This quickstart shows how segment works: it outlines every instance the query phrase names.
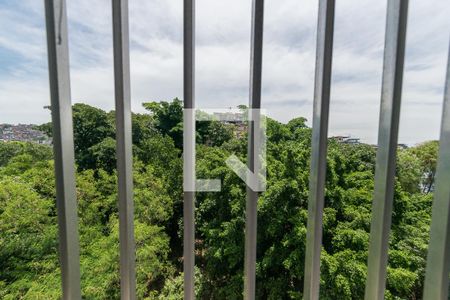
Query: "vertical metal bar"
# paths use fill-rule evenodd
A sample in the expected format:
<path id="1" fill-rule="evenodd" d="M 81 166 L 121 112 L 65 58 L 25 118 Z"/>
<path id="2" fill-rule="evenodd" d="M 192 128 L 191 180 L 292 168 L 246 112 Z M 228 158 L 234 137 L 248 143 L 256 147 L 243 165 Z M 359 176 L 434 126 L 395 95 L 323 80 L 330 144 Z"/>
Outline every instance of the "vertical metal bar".
<path id="1" fill-rule="evenodd" d="M 56 188 L 56 198 L 59 232 L 59 254 L 61 269 L 63 299 L 81 299 L 78 231 L 77 208 L 75 184 L 74 151 L 72 113 L 70 90 L 69 60 L 68 47 L 67 20 L 64 0 L 45 0 L 46 26 L 47 36 L 48 58 L 53 134 Z"/>
<path id="2" fill-rule="evenodd" d="M 116 149 L 118 180 L 119 214 L 120 261 L 120 271 L 121 299 L 136 299 L 135 256 L 134 223 L 133 186 L 132 159 L 132 129 L 130 99 L 130 77 L 128 7 L 128 0 L 112 0 L 113 34 L 114 62 L 115 86 L 115 106 L 116 128 Z"/>
<path id="3" fill-rule="evenodd" d="M 309 188 L 308 221 L 306 247 L 305 264 L 304 299 L 319 299 L 320 275 L 320 259 L 322 240 L 322 228 L 326 171 L 327 141 L 332 67 L 333 37 L 335 4 L 335 0 L 320 0 L 319 5 L 316 56 L 315 85 L 311 158 Z"/>
<path id="4" fill-rule="evenodd" d="M 435 186 L 430 237 L 430 242 L 428 251 L 426 273 L 424 288 L 424 300 L 444 299 L 448 299 L 449 276 L 450 264 L 450 166 L 450 49 L 449 51 L 443 109 L 443 114 L 441 126 L 440 147 Z"/>
<path id="5" fill-rule="evenodd" d="M 244 280 L 244 299 L 249 300 L 255 299 L 256 283 L 256 267 L 257 245 L 257 215 L 258 193 L 247 186 L 246 191 L 246 214 L 245 237 Z M 250 72 L 249 109 L 261 109 L 261 92 L 262 70 L 263 34 L 264 4 L 264 0 L 253 0 L 252 5 L 251 49 L 250 66 Z M 247 166 L 251 172 L 255 172 L 254 157 L 255 153 L 254 149 L 255 145 L 255 134 L 260 134 L 258 129 L 258 133 L 255 133 L 254 126 L 254 122 L 249 122 L 248 131 L 248 143 Z"/>
<path id="6" fill-rule="evenodd" d="M 183 263 L 184 275 L 184 300 L 191 300 L 195 298 L 194 290 L 195 242 L 195 193 L 192 189 L 186 190 L 184 192 L 183 215 L 184 230 L 183 241 L 183 255 L 184 259 Z M 191 112 L 195 105 L 195 0 L 184 0 L 184 44 L 183 42 L 184 52 L 184 108 Z M 185 111 L 184 130 L 183 145 L 184 158 L 183 161 L 184 165 L 183 167 L 184 177 L 189 176 L 195 178 L 195 119 L 189 112 L 189 118 Z M 189 130 L 192 134 L 186 134 Z M 191 154 L 187 158 L 187 153 Z"/>
<path id="7" fill-rule="evenodd" d="M 388 0 L 384 57 L 381 102 L 381 107 L 379 125 L 377 158 L 376 164 L 374 198 L 372 208 L 372 215 L 368 263 L 368 275 L 366 283 L 365 296 L 366 300 L 384 299 L 389 237 L 391 223 L 393 200 L 397 144 L 404 64 L 405 42 L 407 23 L 408 0 Z"/>

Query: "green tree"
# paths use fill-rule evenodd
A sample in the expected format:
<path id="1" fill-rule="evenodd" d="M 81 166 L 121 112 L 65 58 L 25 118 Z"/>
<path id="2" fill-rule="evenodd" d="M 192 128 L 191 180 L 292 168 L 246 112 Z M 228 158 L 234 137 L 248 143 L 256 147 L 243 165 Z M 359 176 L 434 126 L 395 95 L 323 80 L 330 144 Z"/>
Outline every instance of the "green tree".
<path id="1" fill-rule="evenodd" d="M 100 142 L 92 146 L 88 149 L 88 153 L 90 157 L 89 161 L 89 165 L 84 166 L 87 168 L 96 170 L 101 169 L 105 170 L 111 173 L 116 169 L 117 160 L 116 159 L 116 140 L 110 137 L 107 137 Z"/>
<path id="2" fill-rule="evenodd" d="M 45 133 L 47 136 L 52 137 L 53 137 L 53 132 L 52 123 L 50 122 L 46 123 L 36 126 L 36 129 L 41 131 Z"/>
<path id="3" fill-rule="evenodd" d="M 410 150 L 419 160 L 421 168 L 422 176 L 422 181 L 421 183 L 423 193 L 429 193 L 433 191 L 435 178 L 437 161 L 437 157 L 439 145 L 438 141 L 429 141 L 412 148 Z"/>
<path id="4" fill-rule="evenodd" d="M 182 299 L 182 141 L 182 102 L 176 98 L 174 102 L 145 103 L 151 114 L 133 114 L 133 166 L 137 271 L 137 291 L 139 299 Z M 24 143 L 0 143 L 0 299 L 57 299 L 61 297 L 57 244 L 54 167 L 50 147 Z M 261 194 L 258 202 L 257 299 L 301 299 L 303 291 L 305 248 L 311 149 L 311 128 L 306 127 L 306 118 L 296 118 L 285 124 L 267 118 L 267 190 Z M 247 135 L 236 135 L 236 126 L 213 121 L 197 122 L 197 178 L 220 178 L 222 186 L 221 192 L 196 194 L 196 296 L 200 299 L 242 299 L 246 187 L 244 182 L 226 166 L 225 160 L 233 153 L 245 162 L 247 154 Z M 79 167 L 76 175 L 80 241 L 83 299 L 119 299 L 119 260 L 117 178 L 115 163 L 114 112 L 107 112 L 85 105 L 74 105 L 75 145 Z M 330 138 L 328 146 L 321 270 L 321 299 L 363 299 L 367 274 L 367 260 L 373 196 L 376 152 L 371 145 L 347 145 Z M 399 152 L 395 187 L 385 299 L 420 299 L 422 294 L 438 143 L 428 142 Z"/>
<path id="5" fill-rule="evenodd" d="M 421 189 L 422 178 L 423 174 L 423 170 L 420 159 L 409 149 L 407 149 L 398 151 L 397 158 L 397 167 L 396 174 L 401 185 L 403 190 L 413 194 L 419 192 Z"/>
<path id="6" fill-rule="evenodd" d="M 16 156 L 26 154 L 31 156 L 33 161 L 47 160 L 51 159 L 53 155 L 51 146 L 46 145 L 42 145 L 29 142 L 6 142 L 8 143 L 2 142 L 4 143 L 0 143 L 0 167 L 7 165 L 10 160 Z"/>
<path id="7" fill-rule="evenodd" d="M 152 113 L 152 115 L 155 121 L 155 126 L 163 135 L 167 135 L 171 137 L 178 148 L 182 147 L 183 140 L 182 135 L 183 109 L 183 102 L 176 97 L 172 102 L 160 101 L 162 102 L 149 102 L 143 103 L 144 108 Z"/>
<path id="8" fill-rule="evenodd" d="M 80 169 L 86 169 L 93 165 L 92 159 L 89 152 L 89 148 L 99 143 L 108 137 L 114 137 L 114 129 L 109 118 L 107 113 L 100 109 L 84 104 L 78 103 L 73 106 L 73 126 L 74 132 L 75 154 L 77 163 Z"/>
<path id="9" fill-rule="evenodd" d="M 0 282 L 4 283 L 0 293 L 3 299 L 30 299 L 46 295 L 52 298 L 58 298 L 60 285 L 51 285 L 59 282 L 59 275 L 57 259 L 57 244 L 56 240 L 57 230 L 55 216 L 51 214 L 52 200 L 41 198 L 25 181 L 4 177 L 0 181 Z"/>

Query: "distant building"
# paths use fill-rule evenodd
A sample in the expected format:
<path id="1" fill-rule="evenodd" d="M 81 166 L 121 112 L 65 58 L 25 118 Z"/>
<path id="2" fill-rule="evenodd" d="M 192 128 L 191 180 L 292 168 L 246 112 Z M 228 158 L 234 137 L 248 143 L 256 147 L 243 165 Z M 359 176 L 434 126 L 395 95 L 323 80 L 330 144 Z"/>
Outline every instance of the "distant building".
<path id="1" fill-rule="evenodd" d="M 347 139 L 351 137 L 349 136 L 334 136 L 330 138 L 333 139 L 339 142 L 343 142 Z"/>
<path id="2" fill-rule="evenodd" d="M 361 144 L 360 139 L 361 138 L 353 138 L 349 136 L 334 136 L 330 138 L 333 139 L 337 141 L 338 142 L 345 144 Z"/>
<path id="3" fill-rule="evenodd" d="M 42 144 L 51 144 L 52 140 L 43 132 L 37 129 L 36 130 L 36 125 L 30 124 L 20 124 L 16 125 L 8 124 L 0 124 L 0 141 L 3 142 L 17 141 L 28 142 L 32 142 Z"/>
<path id="4" fill-rule="evenodd" d="M 223 112 L 215 112 L 214 115 L 215 118 L 222 122 L 227 123 L 236 124 L 243 123 L 245 120 L 244 115 L 243 113 Z"/>
<path id="5" fill-rule="evenodd" d="M 335 141 L 345 144 L 349 144 L 354 145 L 361 144 L 360 138 L 353 138 L 349 136 L 334 136 L 329 139 L 337 140 Z M 407 144 L 400 143 L 397 145 L 398 149 L 407 149 L 409 148 Z M 376 144 L 371 144 L 370 146 L 375 149 L 378 149 L 378 145 Z"/>
<path id="6" fill-rule="evenodd" d="M 359 144 L 361 143 L 359 138 L 349 138 L 345 140 L 344 139 L 343 143 L 348 144 Z"/>
<path id="7" fill-rule="evenodd" d="M 233 133 L 235 138 L 244 138 L 247 131 L 247 121 L 246 117 L 244 113 L 238 112 L 237 113 L 231 112 L 214 112 L 213 115 L 215 120 L 217 120 L 223 123 L 228 124 L 233 126 Z"/>

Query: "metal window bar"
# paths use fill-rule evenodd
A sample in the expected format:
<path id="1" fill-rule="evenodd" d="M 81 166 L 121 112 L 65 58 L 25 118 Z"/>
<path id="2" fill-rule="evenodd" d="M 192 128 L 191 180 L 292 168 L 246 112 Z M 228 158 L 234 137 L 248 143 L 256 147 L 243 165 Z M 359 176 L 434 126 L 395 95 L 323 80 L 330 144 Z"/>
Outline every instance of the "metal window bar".
<path id="1" fill-rule="evenodd" d="M 63 299 L 81 299 L 78 231 L 77 208 L 75 184 L 74 144 L 73 137 L 72 111 L 70 89 L 69 61 L 68 46 L 67 21 L 65 0 L 45 0 L 45 9 L 48 55 L 48 63 L 51 105 L 55 167 L 56 199 L 59 234 L 59 257 L 61 270 L 62 288 Z"/>
<path id="2" fill-rule="evenodd" d="M 430 241 L 428 251 L 426 273 L 424 287 L 424 300 L 444 299 L 448 299 L 450 260 L 450 187 L 449 183 L 450 177 L 450 49 L 449 51 L 448 62 L 444 96 L 443 113 L 442 117 L 439 154 L 432 212 L 432 219 L 430 233 Z"/>
<path id="3" fill-rule="evenodd" d="M 183 212 L 183 260 L 184 282 L 184 300 L 191 300 L 195 299 L 194 283 L 195 279 L 194 275 L 195 257 L 195 192 L 191 189 L 185 189 L 184 193 Z M 184 23 L 183 34 L 184 38 L 183 45 L 183 51 L 184 59 L 183 63 L 184 101 L 184 108 L 192 112 L 195 107 L 195 0 L 184 0 Z M 187 119 L 183 122 L 188 126 L 184 129 L 183 142 L 183 185 L 187 184 L 186 177 L 195 178 L 195 118 L 193 114 L 188 116 L 184 114 Z M 186 134 L 187 130 L 191 132 L 191 135 Z"/>
<path id="4" fill-rule="evenodd" d="M 327 142 L 329 112 L 330 92 L 332 68 L 333 37 L 335 4 L 335 0 L 320 0 L 319 5 L 316 56 L 315 85 L 312 140 L 311 151 L 311 160 L 309 186 L 308 217 L 305 262 L 304 299 L 319 299 L 320 275 L 320 258 L 322 243 L 322 228 L 324 201 L 324 195 L 326 174 Z"/>
<path id="5" fill-rule="evenodd" d="M 134 230 L 133 180 L 132 161 L 132 129 L 130 99 L 130 74 L 128 12 L 128 0 L 112 0 L 113 36 L 114 60 L 115 90 L 116 144 L 117 167 L 118 179 L 119 217 L 120 261 L 120 275 L 121 299 L 136 299 L 135 251 Z"/>
<path id="6" fill-rule="evenodd" d="M 387 8 L 384 59 L 379 127 L 375 177 L 374 200 L 373 198 L 368 263 L 368 274 L 366 282 L 365 295 L 366 300 L 384 299 L 390 228 L 391 224 L 394 189 L 397 143 L 401 100 L 407 22 L 408 0 L 389 0 Z"/>
<path id="7" fill-rule="evenodd" d="M 246 192 L 246 213 L 245 236 L 244 279 L 244 299 L 249 300 L 255 299 L 256 285 L 256 267 L 257 245 L 257 218 L 258 192 L 253 190 L 247 185 Z M 264 0 L 253 0 L 252 5 L 251 45 L 250 66 L 250 76 L 249 109 L 261 109 L 261 103 L 262 64 L 263 38 Z M 254 157 L 255 153 L 254 149 L 255 145 L 255 134 L 259 134 L 259 128 L 254 131 L 255 122 L 250 121 L 248 128 L 248 135 L 247 164 L 248 168 L 251 172 L 255 172 Z"/>

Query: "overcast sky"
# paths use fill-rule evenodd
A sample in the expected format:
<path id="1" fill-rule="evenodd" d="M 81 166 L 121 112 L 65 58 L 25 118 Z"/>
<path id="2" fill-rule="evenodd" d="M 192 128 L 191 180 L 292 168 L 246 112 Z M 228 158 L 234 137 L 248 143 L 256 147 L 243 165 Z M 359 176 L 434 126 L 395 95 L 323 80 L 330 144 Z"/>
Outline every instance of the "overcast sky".
<path id="1" fill-rule="evenodd" d="M 352 135 L 370 143 L 376 143 L 377 139 L 386 7 L 387 0 L 337 0 L 329 135 Z M 311 123 L 318 0 L 265 0 L 265 20 L 262 103 L 269 115 L 283 122 L 298 116 L 305 116 Z M 399 142 L 411 144 L 438 138 L 443 95 L 443 88 L 450 33 L 450 0 L 410 0 L 406 58 Z M 42 107 L 49 104 L 49 97 L 43 0 L 0 0 L 0 123 L 42 123 L 50 120 L 49 112 Z M 234 107 L 248 102 L 251 6 L 251 0 L 197 0 L 196 97 L 197 107 L 210 108 Z M 182 96 L 182 0 L 130 0 L 130 21 L 132 110 L 142 112 L 141 102 L 167 100 Z M 67 0 L 69 25 L 72 102 L 83 102 L 109 110 L 114 106 L 112 46 L 111 0 Z"/>

